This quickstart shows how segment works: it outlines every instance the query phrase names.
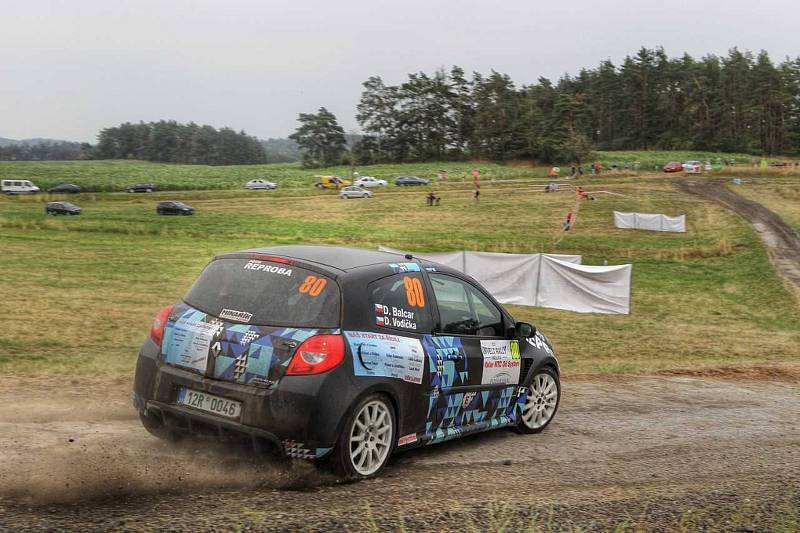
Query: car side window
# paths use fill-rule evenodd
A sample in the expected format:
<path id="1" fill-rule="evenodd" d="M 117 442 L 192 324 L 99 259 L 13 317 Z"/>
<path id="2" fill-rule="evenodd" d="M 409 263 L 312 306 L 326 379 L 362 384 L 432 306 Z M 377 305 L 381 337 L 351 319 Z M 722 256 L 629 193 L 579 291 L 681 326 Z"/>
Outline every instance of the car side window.
<path id="1" fill-rule="evenodd" d="M 455 277 L 441 274 L 431 274 L 430 277 L 436 299 L 441 321 L 440 332 L 458 335 L 467 335 L 501 337 L 505 336 L 505 331 L 502 312 L 484 295 L 470 284 Z"/>
<path id="2" fill-rule="evenodd" d="M 432 329 L 432 319 L 429 304 L 422 277 L 419 273 L 408 272 L 393 275 L 377 280 L 369 284 L 368 289 L 370 297 L 371 311 L 374 315 L 375 324 L 380 328 L 387 328 L 419 333 L 430 333 Z"/>

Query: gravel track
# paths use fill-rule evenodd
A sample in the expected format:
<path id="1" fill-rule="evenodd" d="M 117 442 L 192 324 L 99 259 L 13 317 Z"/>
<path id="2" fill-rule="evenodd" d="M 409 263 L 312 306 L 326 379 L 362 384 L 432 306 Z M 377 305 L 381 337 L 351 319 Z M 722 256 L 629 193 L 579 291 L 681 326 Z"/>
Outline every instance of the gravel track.
<path id="1" fill-rule="evenodd" d="M 74 380 L 66 384 L 41 379 L 5 377 L 0 388 L 0 530 L 94 529 L 165 530 L 299 530 L 364 530 L 374 525 L 389 529 L 460 531 L 471 524 L 481 530 L 508 523 L 512 529 L 535 523 L 603 531 L 625 520 L 658 529 L 685 519 L 689 509 L 706 524 L 721 524 L 744 506 L 767 522 L 777 509 L 800 505 L 800 395 L 797 382 L 717 380 L 677 377 L 578 379 L 565 381 L 562 405 L 554 423 L 541 435 L 527 436 L 500 430 L 396 455 L 381 478 L 343 485 L 303 463 L 288 465 L 202 442 L 176 446 L 158 442 L 141 428 L 128 400 L 129 384 L 122 380 Z"/>

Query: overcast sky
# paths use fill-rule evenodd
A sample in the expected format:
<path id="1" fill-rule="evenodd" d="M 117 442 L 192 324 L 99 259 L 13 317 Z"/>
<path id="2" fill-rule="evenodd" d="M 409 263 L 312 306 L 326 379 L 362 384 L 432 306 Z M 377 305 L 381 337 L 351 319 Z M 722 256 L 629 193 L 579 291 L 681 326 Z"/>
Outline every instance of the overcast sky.
<path id="1" fill-rule="evenodd" d="M 775 61 L 800 55 L 800 10 L 797 0 L 684 0 L 499 0 L 494 2 L 473 0 L 309 0 L 193 0 L 74 0 L 70 1 L 0 0 L 0 137 L 24 138 L 37 136 L 94 142 L 99 129 L 126 121 L 170 119 L 236 128 L 262 138 L 284 136 L 294 131 L 298 112 L 312 112 L 322 105 L 335 113 L 347 131 L 358 129 L 354 117 L 362 82 L 370 75 L 381 75 L 387 83 L 399 83 L 410 72 L 460 65 L 468 72 L 494 69 L 508 74 L 519 84 L 534 82 L 540 76 L 555 78 L 608 58 L 617 63 L 640 47 L 664 46 L 669 56 L 723 54 L 732 46 L 755 51 L 766 49 Z"/>

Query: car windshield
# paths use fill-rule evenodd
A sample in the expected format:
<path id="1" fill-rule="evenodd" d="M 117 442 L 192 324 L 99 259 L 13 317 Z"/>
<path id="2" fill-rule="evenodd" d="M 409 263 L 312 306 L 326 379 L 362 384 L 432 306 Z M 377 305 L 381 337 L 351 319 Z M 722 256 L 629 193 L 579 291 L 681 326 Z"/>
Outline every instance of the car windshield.
<path id="1" fill-rule="evenodd" d="M 263 260 L 242 258 L 225 258 L 212 261 L 206 268 L 184 298 L 185 303 L 212 315 L 231 314 L 247 318 L 244 322 L 261 325 L 325 328 L 338 328 L 340 313 L 340 299 L 338 285 L 327 276 L 293 265 Z"/>

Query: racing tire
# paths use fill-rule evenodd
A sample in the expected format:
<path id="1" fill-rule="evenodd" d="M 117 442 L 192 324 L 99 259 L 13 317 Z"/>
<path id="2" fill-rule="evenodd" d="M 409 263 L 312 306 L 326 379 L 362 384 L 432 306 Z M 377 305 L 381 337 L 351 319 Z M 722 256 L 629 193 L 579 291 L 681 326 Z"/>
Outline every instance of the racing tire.
<path id="1" fill-rule="evenodd" d="M 335 474 L 347 479 L 366 479 L 378 475 L 386 464 L 394 449 L 397 424 L 394 409 L 388 398 L 382 394 L 371 394 L 361 400 L 348 415 L 334 450 L 328 460 L 328 464 Z"/>
<path id="2" fill-rule="evenodd" d="M 534 434 L 543 431 L 554 418 L 560 403 L 561 390 L 559 376 L 551 367 L 542 367 L 531 379 L 527 386 L 528 394 L 525 403 L 521 406 L 515 428 L 519 432 L 525 434 Z"/>
<path id="3" fill-rule="evenodd" d="M 177 442 L 181 436 L 180 434 L 164 426 L 162 422 L 154 418 L 141 413 L 140 412 L 139 417 L 143 427 L 152 435 L 163 441 L 172 442 Z"/>

